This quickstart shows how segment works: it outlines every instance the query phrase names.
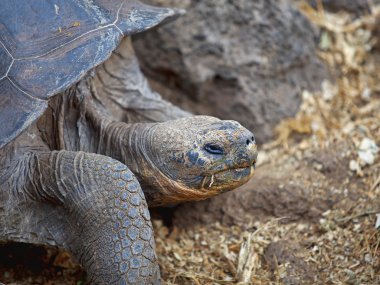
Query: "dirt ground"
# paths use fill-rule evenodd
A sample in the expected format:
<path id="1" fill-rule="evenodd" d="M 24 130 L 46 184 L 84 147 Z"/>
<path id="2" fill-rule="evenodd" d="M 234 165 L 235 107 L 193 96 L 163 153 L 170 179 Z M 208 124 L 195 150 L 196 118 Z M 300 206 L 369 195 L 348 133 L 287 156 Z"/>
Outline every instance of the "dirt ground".
<path id="1" fill-rule="evenodd" d="M 172 225 L 167 226 L 160 220 L 154 220 L 157 250 L 163 278 L 167 284 L 274 284 L 330 284 L 371 285 L 380 284 L 380 231 L 376 229 L 377 215 L 380 211 L 380 152 L 376 146 L 380 146 L 380 34 L 376 29 L 380 24 L 380 7 L 373 7 L 372 13 L 358 17 L 347 14 L 331 14 L 321 10 L 314 10 L 307 6 L 301 6 L 302 10 L 321 30 L 319 56 L 327 62 L 336 76 L 336 82 L 324 82 L 321 93 L 303 92 L 303 104 L 296 117 L 282 122 L 278 127 L 278 136 L 276 140 L 261 146 L 258 169 L 254 179 L 241 189 L 213 200 L 195 205 L 186 205 L 175 213 Z M 83 284 L 86 274 L 72 261 L 67 253 L 56 249 L 19 244 L 0 245 L 0 282 L 7 284 Z"/>

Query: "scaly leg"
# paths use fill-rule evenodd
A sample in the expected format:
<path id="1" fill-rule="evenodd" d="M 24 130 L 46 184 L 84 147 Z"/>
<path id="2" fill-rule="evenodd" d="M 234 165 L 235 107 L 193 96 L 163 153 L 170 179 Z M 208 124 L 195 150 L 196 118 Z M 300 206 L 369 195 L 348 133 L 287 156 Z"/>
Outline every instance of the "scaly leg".
<path id="1" fill-rule="evenodd" d="M 5 239 L 39 243 L 40 242 L 54 244 L 69 249 L 87 271 L 89 284 L 152 284 L 159 283 L 159 272 L 154 247 L 153 233 L 148 210 L 142 191 L 135 177 L 124 164 L 105 156 L 80 152 L 55 152 L 31 153 L 15 165 L 14 174 L 1 186 L 4 209 L 7 219 L 1 221 L 0 236 Z"/>

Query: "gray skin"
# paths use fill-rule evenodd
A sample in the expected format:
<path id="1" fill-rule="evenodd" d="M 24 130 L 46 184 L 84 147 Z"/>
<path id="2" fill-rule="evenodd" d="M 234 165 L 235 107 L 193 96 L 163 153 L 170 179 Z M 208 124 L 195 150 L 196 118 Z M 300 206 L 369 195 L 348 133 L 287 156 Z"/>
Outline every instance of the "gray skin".
<path id="1" fill-rule="evenodd" d="M 235 188 L 243 184 L 253 175 L 257 153 L 253 134 L 237 123 L 204 116 L 192 116 L 167 102 L 163 101 L 158 94 L 151 91 L 139 69 L 128 38 L 125 38 L 109 59 L 91 71 L 78 82 L 64 91 L 49 97 L 48 106 L 34 121 L 18 133 L 0 149 L 0 240 L 53 245 L 68 249 L 87 271 L 89 284 L 159 284 L 160 278 L 148 206 L 167 205 L 184 201 L 201 200 Z M 2 125 L 8 126 L 5 116 L 0 116 Z"/>

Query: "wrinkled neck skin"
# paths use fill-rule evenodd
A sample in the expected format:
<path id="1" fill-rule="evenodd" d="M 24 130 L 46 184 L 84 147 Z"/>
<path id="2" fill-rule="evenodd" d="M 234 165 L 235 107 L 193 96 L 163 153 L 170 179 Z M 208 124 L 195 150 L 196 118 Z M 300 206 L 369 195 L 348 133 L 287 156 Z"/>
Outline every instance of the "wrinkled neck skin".
<path id="1" fill-rule="evenodd" d="M 99 141 L 96 152 L 104 155 L 112 157 L 126 164 L 136 176 L 141 184 L 146 176 L 154 175 L 154 171 L 149 168 L 151 168 L 149 158 L 146 150 L 150 150 L 148 142 L 155 124 L 143 123 L 128 124 L 120 122 L 112 122 L 103 120 L 100 122 Z"/>
<path id="2" fill-rule="evenodd" d="M 106 93 L 103 89 L 107 87 L 95 84 L 94 73 L 90 74 L 60 96 L 56 96 L 50 100 L 48 109 L 38 123 L 39 134 L 51 150 L 81 151 L 100 154 L 116 159 L 127 165 L 139 180 L 149 206 L 168 205 L 186 201 L 202 200 L 226 191 L 234 189 L 248 181 L 253 174 L 257 154 L 253 134 L 234 121 L 222 121 L 216 118 L 204 116 L 196 116 L 192 117 L 180 112 L 175 113 L 180 119 L 173 120 L 165 115 L 171 113 L 172 108 L 167 104 L 142 105 L 138 112 L 144 119 L 158 108 L 160 116 L 154 116 L 154 120 L 135 123 L 133 110 L 119 108 L 109 102 L 106 95 L 116 91 L 109 85 Z M 129 95 L 128 90 L 121 89 L 125 96 Z M 169 121 L 160 122 L 164 115 Z M 210 145 L 211 152 L 205 149 L 206 145 Z M 116 115 L 125 112 L 131 116 Z M 215 153 L 215 146 L 217 151 L 222 147 L 221 153 Z"/>
<path id="3" fill-rule="evenodd" d="M 209 189 L 193 189 L 176 180 L 169 177 L 162 172 L 160 167 L 164 163 L 156 152 L 152 148 L 155 132 L 159 131 L 160 123 L 144 123 L 128 124 L 117 122 L 107 122 L 102 121 L 100 129 L 100 136 L 101 140 L 97 152 L 114 158 L 126 164 L 136 176 L 140 183 L 145 195 L 145 197 L 149 206 L 158 206 L 175 204 L 180 202 L 202 200 L 215 195 L 220 191 Z"/>
<path id="4" fill-rule="evenodd" d="M 139 181 L 149 206 L 168 205 L 187 200 L 202 200 L 211 196 L 212 191 L 204 191 L 207 195 L 184 186 L 173 177 L 169 177 L 160 171 L 158 155 L 152 150 L 153 136 L 157 128 L 161 123 L 127 123 L 118 121 L 112 117 L 104 106 L 102 101 L 91 87 L 93 78 L 89 76 L 62 96 L 58 96 L 51 101 L 50 108 L 46 116 L 39 121 L 39 128 L 44 139 L 52 149 L 61 150 L 81 151 L 100 154 L 116 159 L 127 165 Z M 170 169 L 171 165 L 165 165 Z"/>

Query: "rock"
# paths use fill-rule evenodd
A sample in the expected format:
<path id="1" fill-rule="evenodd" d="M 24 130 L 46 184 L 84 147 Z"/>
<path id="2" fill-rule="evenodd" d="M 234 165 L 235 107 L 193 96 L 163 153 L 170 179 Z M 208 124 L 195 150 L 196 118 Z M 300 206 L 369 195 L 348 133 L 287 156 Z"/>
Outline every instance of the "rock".
<path id="1" fill-rule="evenodd" d="M 273 128 L 281 119 L 295 115 L 301 102 L 301 93 L 303 89 L 319 89 L 322 80 L 329 78 L 328 72 L 316 55 L 315 31 L 311 25 L 291 4 L 276 0 L 243 0 L 239 1 L 217 0 L 203 1 L 151 0 L 149 4 L 172 6 L 186 9 L 188 13 L 175 22 L 135 37 L 134 44 L 144 72 L 152 80 L 152 86 L 164 96 L 189 111 L 217 116 L 226 119 L 234 119 L 239 121 L 245 126 L 255 132 L 259 142 L 265 141 L 273 136 Z"/>
<path id="2" fill-rule="evenodd" d="M 359 146 L 358 152 L 359 160 L 361 161 L 362 165 L 372 165 L 375 161 L 378 151 L 379 153 L 379 148 L 374 141 L 368 138 L 364 138 L 361 142 Z"/>

